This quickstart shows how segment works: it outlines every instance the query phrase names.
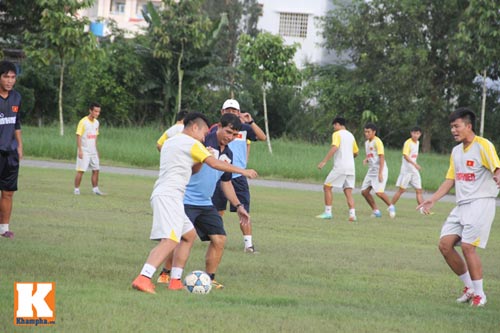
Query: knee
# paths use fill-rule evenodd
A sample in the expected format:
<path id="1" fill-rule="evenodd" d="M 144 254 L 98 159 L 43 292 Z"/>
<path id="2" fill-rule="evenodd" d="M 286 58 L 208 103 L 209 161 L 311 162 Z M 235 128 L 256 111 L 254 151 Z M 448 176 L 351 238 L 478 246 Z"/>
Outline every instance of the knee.
<path id="1" fill-rule="evenodd" d="M 14 193 L 13 191 L 2 191 L 1 194 L 2 199 L 11 200 L 12 200 Z"/>
<path id="2" fill-rule="evenodd" d="M 450 244 L 446 242 L 440 241 L 438 247 L 438 248 L 442 255 L 446 257 L 452 250 L 453 249 L 453 245 L 450 245 Z"/>
<path id="3" fill-rule="evenodd" d="M 370 191 L 367 189 L 363 190 L 362 189 L 361 194 L 365 197 L 367 197 L 369 195 Z"/>
<path id="4" fill-rule="evenodd" d="M 323 190 L 326 194 L 327 193 L 331 192 L 332 188 L 333 187 L 325 185 L 323 186 Z"/>
<path id="5" fill-rule="evenodd" d="M 225 245 L 226 241 L 226 236 L 222 235 L 218 235 L 211 238 L 211 243 L 212 241 L 213 246 L 219 249 L 223 249 Z"/>
<path id="6" fill-rule="evenodd" d="M 464 255 L 465 256 L 466 256 L 471 253 L 474 253 L 476 249 L 477 248 L 473 245 L 466 243 L 462 243 L 461 245 L 462 251 Z"/>

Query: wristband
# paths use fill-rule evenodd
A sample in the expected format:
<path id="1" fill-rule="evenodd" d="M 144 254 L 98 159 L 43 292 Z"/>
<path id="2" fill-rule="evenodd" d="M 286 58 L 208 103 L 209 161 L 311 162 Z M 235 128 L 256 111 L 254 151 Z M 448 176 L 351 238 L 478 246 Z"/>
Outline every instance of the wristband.
<path id="1" fill-rule="evenodd" d="M 251 125 L 254 123 L 254 120 L 252 120 L 246 124 Z"/>
<path id="2" fill-rule="evenodd" d="M 238 204 L 234 207 L 237 209 L 241 206 L 243 206 L 243 204 L 241 203 Z"/>

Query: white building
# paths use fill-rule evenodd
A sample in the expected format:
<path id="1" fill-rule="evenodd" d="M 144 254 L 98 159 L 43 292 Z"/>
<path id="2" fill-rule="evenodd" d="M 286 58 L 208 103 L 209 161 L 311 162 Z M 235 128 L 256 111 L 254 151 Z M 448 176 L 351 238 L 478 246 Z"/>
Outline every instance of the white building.
<path id="1" fill-rule="evenodd" d="M 141 29 L 147 27 L 147 24 L 142 15 L 142 10 L 145 10 L 147 3 L 151 1 L 154 6 L 159 7 L 163 1 L 160 0 L 95 0 L 94 5 L 90 8 L 83 10 L 78 14 L 88 17 L 92 22 L 103 21 L 107 19 L 112 19 L 116 21 L 118 27 L 128 31 L 131 33 L 137 33 L 141 31 Z M 90 27 L 96 35 L 106 35 L 106 29 L 105 24 L 94 24 Z"/>
<path id="2" fill-rule="evenodd" d="M 303 68 L 306 63 L 324 64 L 333 63 L 338 59 L 335 53 L 331 53 L 319 45 L 324 41 L 320 35 L 321 31 L 318 27 L 317 18 L 326 15 L 328 11 L 334 8 L 331 0 L 259 0 L 258 2 L 262 7 L 262 15 L 259 19 L 258 25 L 258 29 L 282 36 L 286 44 L 289 45 L 296 43 L 300 44 L 294 59 L 299 68 Z"/>

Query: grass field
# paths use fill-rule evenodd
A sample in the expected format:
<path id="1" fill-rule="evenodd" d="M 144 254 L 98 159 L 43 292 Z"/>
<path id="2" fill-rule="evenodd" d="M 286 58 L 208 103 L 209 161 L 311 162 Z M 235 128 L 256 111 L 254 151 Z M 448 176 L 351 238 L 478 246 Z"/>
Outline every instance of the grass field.
<path id="1" fill-rule="evenodd" d="M 414 200 L 400 199 L 397 219 L 370 219 L 368 205 L 356 195 L 358 222 L 349 225 L 343 197 L 335 194 L 333 222 L 313 218 L 322 210 L 322 193 L 252 187 L 254 238 L 260 255 L 244 254 L 242 239 L 234 214 L 229 214 L 225 219 L 229 242 L 216 278 L 227 287 L 204 296 L 190 295 L 183 291 L 172 292 L 158 285 L 156 295 L 147 295 L 131 289 L 130 284 L 140 270 L 153 243 L 148 240 L 151 224 L 149 198 L 155 178 L 101 174 L 101 183 L 109 196 L 101 197 L 90 195 L 89 175 L 85 175 L 81 197 L 72 196 L 73 171 L 26 168 L 21 170 L 20 191 L 16 194 L 11 229 L 17 234 L 14 240 L 0 239 L 2 258 L 0 281 L 0 332 L 44 331 L 49 332 L 408 332 L 500 332 L 500 266 L 497 261 L 500 250 L 500 221 L 494 223 L 487 251 L 480 251 L 485 269 L 485 287 L 488 297 L 488 305 L 480 310 L 454 303 L 462 286 L 443 261 L 436 246 L 442 221 L 453 205 L 449 203 L 437 203 L 435 215 L 424 217 L 414 212 Z M 56 282 L 56 324 L 51 327 L 31 329 L 13 326 L 13 285 L 15 281 Z M 185 270 L 203 269 L 206 244 L 197 241 Z"/>
<path id="2" fill-rule="evenodd" d="M 283 179 L 310 182 L 322 184 L 332 166 L 330 161 L 320 172 L 316 166 L 324 157 L 328 151 L 330 142 L 326 142 L 322 145 L 315 145 L 303 142 L 276 139 L 272 141 L 274 154 L 270 155 L 266 144 L 262 142 L 252 144 L 249 162 L 249 167 L 254 168 L 258 171 L 260 176 L 269 179 Z M 159 161 L 159 154 L 156 148 L 156 141 L 162 132 L 158 129 L 152 128 L 107 128 L 103 127 L 98 143 L 102 165 L 128 166 L 157 169 Z M 61 138 L 56 127 L 23 127 L 23 133 L 25 154 L 31 158 L 36 158 L 62 160 L 74 162 L 76 155 L 76 142 L 74 129 L 67 126 L 65 135 Z M 418 163 L 423 167 L 421 171 L 424 191 L 433 191 L 437 189 L 443 180 L 449 164 L 449 155 L 429 153 L 419 155 Z M 402 145 L 407 138 L 403 137 L 401 141 L 401 146 L 397 149 L 386 149 L 386 159 L 389 169 L 389 176 L 387 188 L 394 188 L 400 170 Z M 355 161 L 358 187 L 361 183 L 368 169 L 362 164 L 365 154 L 363 140 L 357 140 L 360 147 L 360 155 Z"/>

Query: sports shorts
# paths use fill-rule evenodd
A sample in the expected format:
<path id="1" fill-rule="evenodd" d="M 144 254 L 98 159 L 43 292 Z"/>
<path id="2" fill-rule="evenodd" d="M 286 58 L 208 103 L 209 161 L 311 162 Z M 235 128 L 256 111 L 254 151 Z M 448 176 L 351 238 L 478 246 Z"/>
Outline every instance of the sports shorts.
<path id="1" fill-rule="evenodd" d="M 469 203 L 457 205 L 450 213 L 443 225 L 441 231 L 441 238 L 448 235 L 457 235 L 461 238 L 461 242 L 473 245 L 481 248 L 485 248 L 487 244 L 492 224 L 495 216 L 496 204 L 495 198 L 483 198 L 479 199 L 475 199 Z"/>
<path id="2" fill-rule="evenodd" d="M 377 193 L 383 193 L 385 190 L 386 185 L 388 177 L 388 171 L 386 168 L 383 173 L 383 181 L 379 183 L 378 174 L 371 174 L 369 171 L 365 177 L 362 184 L 361 189 L 362 191 L 369 188 L 370 187 L 372 187 L 376 194 Z"/>
<path id="3" fill-rule="evenodd" d="M 246 177 L 241 176 L 232 179 L 231 181 L 238 199 L 244 206 L 248 213 L 250 211 L 250 194 L 248 182 Z M 227 209 L 227 201 L 228 201 L 223 192 L 220 185 L 220 181 L 219 181 L 212 197 L 213 206 L 214 205 L 218 211 L 223 211 Z M 230 205 L 230 212 L 236 212 L 237 210 L 234 206 Z"/>
<path id="4" fill-rule="evenodd" d="M 19 157 L 17 149 L 12 151 L 0 151 L 0 190 L 5 191 L 17 191 L 19 166 Z"/>
<path id="5" fill-rule="evenodd" d="M 181 197 L 165 195 L 156 195 L 151 198 L 151 205 L 153 212 L 153 220 L 150 238 L 153 240 L 170 239 L 179 243 L 182 236 L 194 228 L 192 223 L 184 211 L 183 198 Z"/>
<path id="6" fill-rule="evenodd" d="M 97 154 L 91 154 L 83 153 L 83 157 L 80 159 L 77 155 L 76 166 L 76 171 L 85 172 L 89 167 L 90 165 L 91 170 L 95 171 L 100 169 L 100 163 L 99 158 Z"/>
<path id="7" fill-rule="evenodd" d="M 209 241 L 211 235 L 226 235 L 224 228 L 223 221 L 217 210 L 214 206 L 204 206 L 184 205 L 184 209 L 186 214 L 193 224 L 199 237 L 203 241 Z"/>
<path id="8" fill-rule="evenodd" d="M 349 175 L 339 172 L 336 170 L 332 169 L 328 175 L 325 180 L 324 185 L 331 187 L 346 189 L 347 188 L 354 188 L 355 186 L 355 174 Z"/>
<path id="9" fill-rule="evenodd" d="M 403 188 L 401 189 L 406 189 L 410 186 L 411 186 L 415 189 L 419 190 L 422 189 L 422 185 L 420 173 L 416 172 L 418 173 L 400 173 L 397 180 L 396 185 L 398 187 Z"/>

